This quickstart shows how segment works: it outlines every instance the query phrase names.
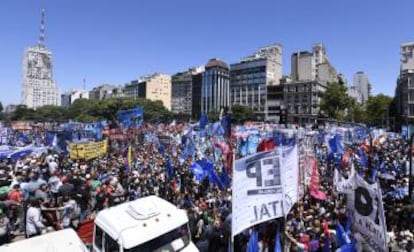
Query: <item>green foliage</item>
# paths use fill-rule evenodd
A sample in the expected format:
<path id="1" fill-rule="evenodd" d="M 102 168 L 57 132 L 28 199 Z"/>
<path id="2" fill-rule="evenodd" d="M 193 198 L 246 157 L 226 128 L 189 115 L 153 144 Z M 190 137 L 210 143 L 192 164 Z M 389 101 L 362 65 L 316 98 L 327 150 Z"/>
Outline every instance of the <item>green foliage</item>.
<path id="1" fill-rule="evenodd" d="M 91 122 L 99 120 L 106 120 L 116 122 L 118 110 L 124 110 L 133 108 L 137 106 L 142 106 L 144 110 L 144 120 L 150 121 L 159 118 L 171 118 L 172 114 L 164 107 L 161 101 L 152 101 L 144 99 L 133 99 L 125 98 L 123 99 L 110 99 L 97 101 L 95 100 L 77 99 L 72 105 L 67 108 L 54 106 L 44 106 L 34 110 L 22 105 L 17 107 L 16 111 L 10 117 L 11 120 L 30 120 L 38 122 L 51 121 L 65 121 L 70 119 L 85 122 Z"/>
<path id="2" fill-rule="evenodd" d="M 334 119 L 341 120 L 345 119 L 346 115 L 345 110 L 350 107 L 351 102 L 351 98 L 347 94 L 347 90 L 346 86 L 338 83 L 329 84 L 326 90 L 322 95 L 322 100 L 320 106 L 321 110 L 330 118 Z"/>
<path id="3" fill-rule="evenodd" d="M 367 123 L 372 124 L 381 125 L 385 120 L 388 117 L 390 106 L 392 102 L 392 98 L 383 94 L 379 94 L 376 96 L 371 96 L 368 100 L 366 106 Z"/>
<path id="4" fill-rule="evenodd" d="M 251 121 L 256 119 L 254 112 L 251 108 L 243 105 L 236 104 L 234 105 L 233 105 L 231 109 L 232 111 L 232 121 L 239 123 L 242 123 L 247 121 Z"/>
<path id="5" fill-rule="evenodd" d="M 349 108 L 347 109 L 347 113 L 344 120 L 346 121 L 355 122 L 365 123 L 367 120 L 366 115 L 365 106 L 359 104 L 353 99 L 350 100 Z"/>

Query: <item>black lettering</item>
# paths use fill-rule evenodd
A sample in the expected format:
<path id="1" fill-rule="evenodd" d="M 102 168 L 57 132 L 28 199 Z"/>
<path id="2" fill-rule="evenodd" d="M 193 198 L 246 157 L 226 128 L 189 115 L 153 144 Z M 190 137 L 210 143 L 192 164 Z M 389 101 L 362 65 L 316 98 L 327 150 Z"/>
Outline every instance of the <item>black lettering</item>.
<path id="1" fill-rule="evenodd" d="M 261 206 L 260 215 L 260 220 L 262 220 L 265 215 L 269 217 L 270 218 L 271 216 L 267 208 L 266 204 L 262 204 Z"/>
<path id="2" fill-rule="evenodd" d="M 278 205 L 279 201 L 274 201 L 269 203 L 268 203 L 272 208 L 273 212 L 273 216 L 277 216 L 277 203 Z"/>
<path id="3" fill-rule="evenodd" d="M 253 210 L 255 218 L 255 219 L 250 222 L 253 223 L 254 223 L 258 221 L 258 217 L 257 208 L 256 206 L 253 206 Z"/>
<path id="4" fill-rule="evenodd" d="M 256 183 L 258 187 L 261 187 L 262 185 L 261 165 L 260 161 L 254 161 L 256 162 L 249 163 L 247 166 L 246 170 L 246 174 L 248 178 L 256 178 Z M 253 172 L 252 170 L 254 169 L 255 171 Z"/>
<path id="5" fill-rule="evenodd" d="M 358 187 L 355 191 L 355 208 L 360 215 L 365 216 L 369 216 L 371 213 L 373 209 L 372 203 L 372 199 L 367 189 L 362 187 Z"/>

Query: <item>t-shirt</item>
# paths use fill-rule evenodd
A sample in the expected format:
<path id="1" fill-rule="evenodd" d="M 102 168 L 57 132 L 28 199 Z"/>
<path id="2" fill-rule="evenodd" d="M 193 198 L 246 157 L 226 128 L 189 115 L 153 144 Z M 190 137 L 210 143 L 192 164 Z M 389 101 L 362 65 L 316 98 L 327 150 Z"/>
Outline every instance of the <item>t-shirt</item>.
<path id="1" fill-rule="evenodd" d="M 11 200 L 18 202 L 20 202 L 22 199 L 22 192 L 21 194 L 20 190 L 13 190 L 11 191 L 10 191 L 8 195 L 8 199 Z"/>

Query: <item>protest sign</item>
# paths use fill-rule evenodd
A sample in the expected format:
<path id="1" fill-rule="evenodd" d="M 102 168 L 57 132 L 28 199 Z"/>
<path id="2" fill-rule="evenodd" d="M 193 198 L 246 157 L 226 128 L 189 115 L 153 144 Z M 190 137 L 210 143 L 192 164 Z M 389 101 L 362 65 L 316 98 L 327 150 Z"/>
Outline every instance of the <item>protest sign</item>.
<path id="1" fill-rule="evenodd" d="M 373 184 L 368 184 L 363 178 L 356 174 L 351 178 L 352 180 L 353 190 L 349 191 L 348 195 L 347 206 L 352 223 L 352 230 L 361 234 L 368 245 L 375 251 L 385 252 L 388 251 L 386 238 L 387 232 L 380 186 L 377 182 Z"/>
<path id="2" fill-rule="evenodd" d="M 288 213 L 298 198 L 299 171 L 298 150 L 296 143 L 293 140 L 291 143 L 281 147 L 276 151 L 260 152 L 235 161 L 233 176 L 233 209 L 232 230 L 233 236 L 254 225 L 273 219 L 281 217 Z"/>
<path id="3" fill-rule="evenodd" d="M 103 156 L 107 153 L 107 140 L 104 140 L 99 142 L 83 143 L 78 143 L 74 144 L 74 143 L 69 144 L 70 152 L 70 158 L 73 159 L 82 159 L 87 160 Z"/>
<path id="4" fill-rule="evenodd" d="M 283 216 L 282 206 L 283 196 L 283 188 L 281 176 L 281 158 L 279 153 L 271 151 L 254 154 L 238 160 L 235 163 L 233 175 L 233 188 L 232 235 L 234 236 L 246 229 L 260 223 Z"/>

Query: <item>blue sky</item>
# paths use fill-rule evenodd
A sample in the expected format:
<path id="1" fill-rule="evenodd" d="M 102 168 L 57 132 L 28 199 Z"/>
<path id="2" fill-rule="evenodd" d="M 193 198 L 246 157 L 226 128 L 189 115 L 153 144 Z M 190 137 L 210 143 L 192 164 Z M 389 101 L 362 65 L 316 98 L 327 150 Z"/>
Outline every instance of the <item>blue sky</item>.
<path id="1" fill-rule="evenodd" d="M 311 49 L 313 43 L 320 42 L 325 44 L 328 56 L 338 72 L 344 73 L 351 84 L 354 72 L 362 70 L 369 74 L 373 87 L 373 94 L 383 93 L 393 95 L 399 70 L 399 47 L 401 43 L 414 40 L 413 16 L 414 0 L 389 1 L 369 0 L 283 0 L 261 0 L 249 1 L 211 0 L 207 1 L 185 0 L 123 0 L 119 1 L 87 0 L 2 0 L 0 4 L 0 43 L 2 50 L 0 61 L 0 100 L 5 104 L 20 102 L 22 75 L 22 61 L 25 48 L 38 42 L 40 11 L 43 6 L 46 10 L 46 47 L 54 53 L 54 78 L 62 91 L 83 87 L 83 78 L 86 78 L 86 88 L 90 89 L 101 83 L 123 84 L 140 76 L 155 72 L 175 73 L 196 65 L 205 64 L 210 58 L 217 57 L 229 63 L 233 63 L 250 54 L 259 47 L 273 43 L 282 43 L 284 52 L 283 73 L 290 74 L 290 57 L 292 52 Z"/>

